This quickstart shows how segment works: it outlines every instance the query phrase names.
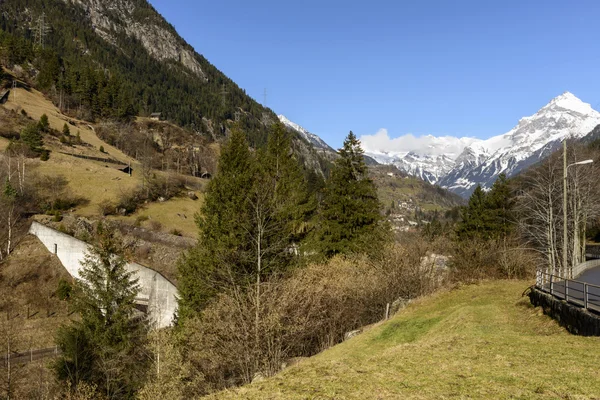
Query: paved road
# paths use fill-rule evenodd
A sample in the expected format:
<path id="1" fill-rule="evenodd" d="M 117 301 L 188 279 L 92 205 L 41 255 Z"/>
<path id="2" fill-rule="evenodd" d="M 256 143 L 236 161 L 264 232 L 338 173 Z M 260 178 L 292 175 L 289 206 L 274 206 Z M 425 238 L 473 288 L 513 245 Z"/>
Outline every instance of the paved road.
<path id="1" fill-rule="evenodd" d="M 596 267 L 585 272 L 575 279 L 577 282 L 569 282 L 568 289 L 568 297 L 570 302 L 584 306 L 584 284 L 578 282 L 583 282 L 600 286 L 600 267 Z M 588 287 L 588 309 L 595 312 L 600 313 L 600 288 L 592 287 Z M 553 294 L 560 298 L 565 298 L 566 289 L 564 281 L 558 281 L 553 283 Z M 546 291 L 550 291 L 550 284 L 546 284 L 545 287 Z"/>
<path id="2" fill-rule="evenodd" d="M 578 277 L 577 276 L 576 280 L 596 285 L 600 285 L 600 267 L 595 267 L 597 268 L 593 268 L 586 271 Z"/>

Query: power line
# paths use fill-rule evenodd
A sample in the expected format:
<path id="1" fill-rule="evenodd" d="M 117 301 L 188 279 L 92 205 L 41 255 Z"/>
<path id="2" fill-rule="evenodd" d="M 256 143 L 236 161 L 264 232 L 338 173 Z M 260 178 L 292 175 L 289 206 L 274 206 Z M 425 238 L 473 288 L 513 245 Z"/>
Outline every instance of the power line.
<path id="1" fill-rule="evenodd" d="M 51 27 L 47 24 L 46 19 L 45 13 L 42 13 L 40 17 L 38 18 L 37 23 L 34 29 L 35 43 L 42 48 L 46 47 L 45 46 L 45 38 L 47 34 L 51 32 Z"/>
<path id="2" fill-rule="evenodd" d="M 221 91 L 223 107 L 224 106 L 226 105 L 226 96 L 228 93 L 225 88 L 225 84 L 222 84 L 222 91 Z"/>

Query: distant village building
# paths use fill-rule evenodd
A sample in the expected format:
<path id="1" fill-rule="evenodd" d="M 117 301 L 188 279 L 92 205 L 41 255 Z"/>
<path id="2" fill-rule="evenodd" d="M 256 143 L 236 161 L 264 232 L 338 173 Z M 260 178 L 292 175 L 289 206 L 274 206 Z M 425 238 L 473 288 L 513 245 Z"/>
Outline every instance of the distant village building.
<path id="1" fill-rule="evenodd" d="M 162 113 L 158 112 L 157 113 L 153 113 L 150 115 L 150 119 L 156 121 L 160 121 Z"/>

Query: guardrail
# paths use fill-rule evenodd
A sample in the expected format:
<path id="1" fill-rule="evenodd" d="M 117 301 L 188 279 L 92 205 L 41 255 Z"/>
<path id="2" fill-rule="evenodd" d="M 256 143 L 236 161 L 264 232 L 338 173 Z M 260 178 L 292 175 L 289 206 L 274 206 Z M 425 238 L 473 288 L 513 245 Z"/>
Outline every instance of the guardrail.
<path id="1" fill-rule="evenodd" d="M 600 286 L 570 279 L 566 279 L 562 277 L 540 271 L 537 272 L 536 287 L 539 289 L 553 296 L 564 300 L 569 303 L 600 314 Z"/>

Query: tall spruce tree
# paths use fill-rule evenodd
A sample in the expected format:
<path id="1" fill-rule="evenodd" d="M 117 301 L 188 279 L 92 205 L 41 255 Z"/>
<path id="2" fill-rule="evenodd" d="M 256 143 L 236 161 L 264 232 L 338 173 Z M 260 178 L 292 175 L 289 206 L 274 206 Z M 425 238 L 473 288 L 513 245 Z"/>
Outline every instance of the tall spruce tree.
<path id="1" fill-rule="evenodd" d="M 201 311 L 209 300 L 219 291 L 234 287 L 244 288 L 254 282 L 257 293 L 261 282 L 273 274 L 286 270 L 294 262 L 292 247 L 304 238 L 304 223 L 308 218 L 312 206 L 310 202 L 301 168 L 291 149 L 291 138 L 283 125 L 275 123 L 271 129 L 266 148 L 252 154 L 241 130 L 234 128 L 229 141 L 222 150 L 217 174 L 208 186 L 203 206 L 197 220 L 199 231 L 198 245 L 186 255 L 179 265 L 180 285 L 180 316 L 184 318 Z"/>
<path id="2" fill-rule="evenodd" d="M 457 225 L 457 234 L 460 239 L 484 238 L 488 239 L 488 217 L 486 207 L 487 206 L 486 199 L 487 195 L 480 185 L 478 185 L 469 199 L 468 205 L 461 210 L 462 221 Z"/>
<path id="3" fill-rule="evenodd" d="M 144 352 L 144 347 L 148 329 L 146 317 L 136 310 L 134 301 L 139 291 L 139 287 L 131 272 L 125 270 L 126 262 L 123 255 L 122 241 L 113 230 L 104 227 L 100 224 L 97 229 L 98 243 L 90 248 L 80 270 L 81 280 L 76 283 L 73 299 L 73 309 L 79 313 L 80 319 L 67 326 L 60 328 L 57 335 L 57 344 L 61 351 L 61 356 L 54 364 L 53 368 L 59 380 L 71 383 L 71 387 L 76 388 L 79 383 L 83 382 L 94 385 L 110 399 L 132 398 L 144 381 L 143 377 L 149 361 Z"/>
<path id="4" fill-rule="evenodd" d="M 485 240 L 505 237 L 512 232 L 514 225 L 514 221 L 513 210 L 514 202 L 511 195 L 510 185 L 505 174 L 501 174 L 487 194 L 479 185 L 471 196 L 467 206 L 463 208 L 461 213 L 462 221 L 458 224 L 456 232 L 460 239 L 472 239 L 476 238 Z"/>
<path id="5" fill-rule="evenodd" d="M 330 176 L 326 184 L 324 196 L 319 213 L 317 228 L 312 242 L 314 246 L 323 256 L 330 257 L 334 255 L 355 252 L 372 252 L 380 249 L 386 238 L 387 229 L 383 224 L 377 192 L 374 182 L 368 177 L 368 168 L 364 160 L 363 153 L 360 142 L 351 131 L 339 152 L 340 157 L 336 160 Z"/>
<path id="6" fill-rule="evenodd" d="M 237 282 L 244 273 L 252 270 L 252 260 L 248 260 L 246 256 L 251 246 L 248 242 L 245 224 L 248 219 L 247 211 L 248 195 L 254 185 L 255 161 L 250 151 L 243 131 L 236 126 L 232 130 L 229 140 L 221 152 L 216 176 L 211 180 L 207 188 L 204 202 L 196 220 L 199 230 L 198 244 L 179 262 L 179 291 L 180 295 L 179 316 L 185 318 L 202 310 L 208 301 L 219 291 L 219 287 Z"/>
<path id="7" fill-rule="evenodd" d="M 510 182 L 504 173 L 499 175 L 488 194 L 486 199 L 489 216 L 489 228 L 491 236 L 498 238 L 506 237 L 513 231 L 515 226 L 514 207 L 515 202 L 511 190 Z"/>

